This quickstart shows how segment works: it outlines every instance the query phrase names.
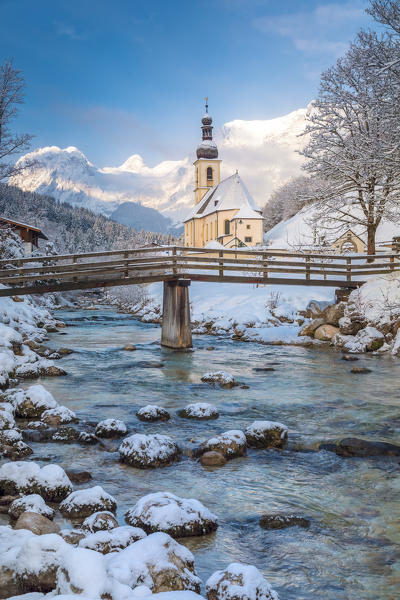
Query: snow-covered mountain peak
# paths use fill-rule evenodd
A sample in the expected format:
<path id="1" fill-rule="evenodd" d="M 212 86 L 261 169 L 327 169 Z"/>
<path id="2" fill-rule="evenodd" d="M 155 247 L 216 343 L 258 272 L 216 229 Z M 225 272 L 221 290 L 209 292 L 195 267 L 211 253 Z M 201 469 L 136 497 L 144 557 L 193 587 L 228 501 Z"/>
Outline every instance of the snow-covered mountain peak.
<path id="1" fill-rule="evenodd" d="M 47 146 L 25 155 L 18 162 L 35 160 L 35 167 L 15 176 L 10 183 L 28 191 L 34 191 L 53 196 L 57 199 L 110 215 L 123 203 L 135 202 L 158 211 L 176 223 L 181 221 L 191 213 L 193 206 L 194 171 L 190 154 L 181 160 L 165 160 L 154 166 L 148 166 L 140 154 L 134 153 L 120 166 L 105 166 L 97 169 L 77 147 L 60 148 L 56 146 Z M 304 129 L 308 107 L 296 110 L 282 117 L 266 120 L 247 121 L 238 119 L 225 124 L 217 136 L 219 156 L 222 160 L 221 177 L 227 178 L 238 169 L 250 192 L 259 206 L 263 206 L 274 188 L 301 173 L 302 158 L 296 151 L 303 147 L 305 140 L 300 134 Z"/>

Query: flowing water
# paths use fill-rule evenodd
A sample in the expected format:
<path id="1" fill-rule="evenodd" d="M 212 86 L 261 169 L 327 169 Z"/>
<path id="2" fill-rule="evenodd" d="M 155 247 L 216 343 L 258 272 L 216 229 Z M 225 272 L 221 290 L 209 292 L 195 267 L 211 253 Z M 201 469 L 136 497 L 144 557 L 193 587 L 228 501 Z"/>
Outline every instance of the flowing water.
<path id="1" fill-rule="evenodd" d="M 69 372 L 67 377 L 44 379 L 42 383 L 52 392 L 58 402 L 76 411 L 81 420 L 97 422 L 106 418 L 118 418 L 126 423 L 130 432 L 166 433 L 184 446 L 192 439 L 201 442 L 213 434 L 231 429 L 243 429 L 255 419 L 277 420 L 290 426 L 290 445 L 283 451 L 249 450 L 247 457 L 236 459 L 219 468 L 203 468 L 199 462 L 185 456 L 173 466 L 150 470 L 140 470 L 120 464 L 116 441 L 106 441 L 106 449 L 100 445 L 83 447 L 75 444 L 33 444 L 35 459 L 52 460 L 69 469 L 88 470 L 93 474 L 93 485 L 100 484 L 117 499 L 119 524 L 124 524 L 124 513 L 144 494 L 159 491 L 170 491 L 180 496 L 197 498 L 220 517 L 220 526 L 215 534 L 182 540 L 194 553 L 198 574 L 205 581 L 211 573 L 233 561 L 255 564 L 279 593 L 281 600 L 371 600 L 393 600 L 400 597 L 400 502 L 400 459 L 369 458 L 342 458 L 328 451 L 307 451 L 315 442 L 335 438 L 363 436 L 371 440 L 398 441 L 400 425 L 399 359 L 362 356 L 357 364 L 373 369 L 369 375 L 354 375 L 349 372 L 354 363 L 343 362 L 339 353 L 295 347 L 271 347 L 200 336 L 194 338 L 194 352 L 181 353 L 160 348 L 160 329 L 107 308 L 94 311 L 85 310 L 61 311 L 57 315 L 71 326 L 50 337 L 49 345 L 70 347 L 76 351 L 58 363 Z M 289 510 L 311 519 L 311 528 L 293 527 L 281 530 L 262 530 L 257 521 L 263 513 Z M 187 403 L 205 400 L 219 407 L 220 417 L 212 422 L 180 419 L 175 413 Z M 250 388 L 215 389 L 199 381 L 204 372 L 221 369 L 228 371 Z M 137 410 L 150 402 L 168 408 L 173 417 L 166 423 L 141 423 L 136 416 Z M 126 343 L 134 343 L 138 350 L 131 352 L 121 350 Z M 262 372 L 253 369 L 272 365 L 276 371 Z"/>

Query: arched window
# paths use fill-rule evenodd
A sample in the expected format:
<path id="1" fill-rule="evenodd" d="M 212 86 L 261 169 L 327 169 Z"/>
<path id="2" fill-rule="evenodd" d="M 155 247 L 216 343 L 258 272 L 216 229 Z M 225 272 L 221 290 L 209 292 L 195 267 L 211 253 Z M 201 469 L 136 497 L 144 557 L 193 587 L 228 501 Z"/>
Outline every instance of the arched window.
<path id="1" fill-rule="evenodd" d="M 225 235 L 229 235 L 230 233 L 230 222 L 229 220 L 225 220 L 224 223 L 224 231 Z"/>
<path id="2" fill-rule="evenodd" d="M 213 171 L 212 167 L 207 167 L 207 182 L 212 181 L 213 179 Z"/>
<path id="3" fill-rule="evenodd" d="M 207 242 L 208 238 L 208 224 L 206 224 L 205 229 L 205 239 Z"/>

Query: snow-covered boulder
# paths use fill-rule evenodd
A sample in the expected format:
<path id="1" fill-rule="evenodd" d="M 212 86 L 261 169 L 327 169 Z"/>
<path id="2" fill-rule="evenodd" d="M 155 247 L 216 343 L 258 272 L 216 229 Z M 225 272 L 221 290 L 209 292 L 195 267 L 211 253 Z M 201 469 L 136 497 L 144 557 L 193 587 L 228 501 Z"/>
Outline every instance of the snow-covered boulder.
<path id="1" fill-rule="evenodd" d="M 85 598 L 98 599 L 102 598 L 112 599 L 112 594 L 111 583 L 108 578 L 107 574 L 105 557 L 100 553 L 84 548 L 75 548 L 70 546 L 63 552 L 62 563 L 57 573 L 56 588 L 57 594 L 61 595 L 65 594 L 69 596 L 63 596 L 64 600 L 72 600 L 72 597 L 77 598 L 81 597 Z"/>
<path id="2" fill-rule="evenodd" d="M 85 519 L 82 524 L 82 530 L 92 533 L 105 530 L 110 530 L 114 528 L 118 527 L 118 523 L 114 516 L 112 512 L 108 511 L 100 511 L 92 514 Z"/>
<path id="3" fill-rule="evenodd" d="M 82 519 L 87 517 L 98 511 L 108 511 L 115 513 L 117 505 L 116 501 L 111 495 L 104 491 L 101 486 L 95 486 L 93 487 L 73 492 L 66 497 L 60 505 L 60 510 L 63 515 L 68 518 L 73 519 L 77 518 Z"/>
<path id="4" fill-rule="evenodd" d="M 44 516 L 51 520 L 54 518 L 54 510 L 48 506 L 43 499 L 39 494 L 29 494 L 13 501 L 10 506 L 8 512 L 9 516 L 14 520 L 18 519 L 21 514 L 27 511 L 39 514 Z"/>
<path id="5" fill-rule="evenodd" d="M 81 529 L 74 528 L 72 529 L 64 529 L 59 532 L 60 536 L 69 544 L 74 545 L 72 546 L 77 546 L 82 539 L 86 537 L 87 533 L 81 530 Z"/>
<path id="6" fill-rule="evenodd" d="M 25 426 L 26 429 L 37 431 L 42 431 L 47 430 L 50 428 L 47 424 L 42 421 L 29 421 Z"/>
<path id="7" fill-rule="evenodd" d="M 225 570 L 216 571 L 206 582 L 206 590 L 207 600 L 279 600 L 278 595 L 256 567 L 240 563 L 230 563 Z"/>
<path id="8" fill-rule="evenodd" d="M 26 529 L 14 530 L 7 527 L 0 527 L 0 588 L 3 598 L 13 595 L 29 592 L 39 592 L 48 593 L 56 587 L 56 574 L 60 564 L 63 552 L 68 546 L 61 536 L 54 534 L 36 535 Z"/>
<path id="9" fill-rule="evenodd" d="M 197 403 L 193 403 L 188 405 L 178 413 L 180 417 L 191 419 L 196 419 L 201 420 L 214 419 L 218 418 L 219 414 L 218 410 L 213 405 L 208 403 L 199 402 Z"/>
<path id="10" fill-rule="evenodd" d="M 41 417 L 42 413 L 49 409 L 53 409 L 57 407 L 57 403 L 51 393 L 40 384 L 36 384 L 29 387 L 22 396 L 17 397 L 16 402 L 16 416 L 24 418 L 36 418 Z"/>
<path id="11" fill-rule="evenodd" d="M 130 525 L 142 528 L 148 533 L 159 531 L 167 533 L 173 537 L 182 537 L 207 534 L 217 529 L 218 525 L 218 517 L 212 513 L 200 502 L 194 499 L 184 499 L 167 492 L 159 492 L 157 493 L 149 494 L 140 499 L 133 508 L 126 513 L 126 520 Z"/>
<path id="12" fill-rule="evenodd" d="M 205 374 L 201 377 L 201 381 L 215 385 L 219 385 L 225 388 L 231 388 L 239 384 L 237 383 L 232 375 L 226 372 L 222 371 L 218 371 L 214 372 L 210 372 Z"/>
<path id="13" fill-rule="evenodd" d="M 17 429 L 13 428 L 15 429 L 9 429 L 0 431 L 0 444 L 3 445 L 12 445 L 20 441 L 22 441 L 22 436 L 21 432 Z"/>
<path id="14" fill-rule="evenodd" d="M 25 529 L 31 531 L 37 535 L 42 535 L 52 533 L 59 533 L 60 527 L 52 521 L 46 517 L 35 512 L 31 512 L 27 511 L 22 513 L 18 518 L 14 525 L 15 530 L 21 529 Z"/>
<path id="15" fill-rule="evenodd" d="M 240 430 L 230 430 L 215 436 L 204 442 L 201 446 L 201 452 L 216 451 L 222 454 L 225 458 L 230 459 L 237 457 L 242 456 L 246 453 L 246 446 L 247 446 L 245 434 Z"/>
<path id="16" fill-rule="evenodd" d="M 245 431 L 245 433 L 248 446 L 259 448 L 282 448 L 285 444 L 287 440 L 288 432 L 287 426 L 279 422 L 267 421 L 254 421 Z"/>
<path id="17" fill-rule="evenodd" d="M 179 590 L 191 590 L 199 593 L 201 581 L 196 575 L 193 555 L 186 547 L 180 544 L 167 534 L 160 532 L 151 534 L 129 546 L 120 552 L 109 555 L 108 560 L 108 573 L 117 581 L 133 588 L 139 585 L 145 585 L 154 593 Z"/>
<path id="18" fill-rule="evenodd" d="M 60 466 L 51 464 L 41 467 L 35 462 L 18 461 L 3 464 L 0 468 L 0 491 L 5 495 L 32 494 L 39 494 L 46 500 L 52 502 L 58 502 L 62 500 L 72 492 L 72 485 L 64 470 Z"/>
<path id="19" fill-rule="evenodd" d="M 124 440 L 119 448 L 120 457 L 121 461 L 137 468 L 153 468 L 168 465 L 178 459 L 180 454 L 180 449 L 170 437 L 159 434 L 151 434 L 147 435 L 141 434 L 134 434 Z"/>
<path id="20" fill-rule="evenodd" d="M 335 336 L 335 335 L 339 333 L 339 328 L 329 324 L 323 324 L 317 328 L 314 332 L 314 339 L 321 341 L 327 341 L 331 342 Z"/>
<path id="21" fill-rule="evenodd" d="M 2 444 L 0 447 L 0 453 L 3 457 L 13 461 L 21 460 L 30 456 L 33 452 L 32 448 L 22 441 L 18 441 L 11 444 Z"/>
<path id="22" fill-rule="evenodd" d="M 355 336 L 346 336 L 338 333 L 333 340 L 336 347 L 339 347 L 347 351 L 355 353 L 371 352 L 379 350 L 385 344 L 385 339 L 383 334 L 375 328 L 370 325 L 359 331 Z"/>
<path id="23" fill-rule="evenodd" d="M 155 405 L 151 405 L 149 404 L 139 409 L 139 410 L 136 414 L 138 418 L 142 421 L 150 422 L 161 421 L 168 421 L 170 418 L 170 414 L 167 410 L 162 407 Z"/>
<path id="24" fill-rule="evenodd" d="M 98 423 L 96 427 L 95 432 L 96 436 L 106 438 L 111 438 L 120 437 L 126 434 L 127 428 L 124 422 L 120 420 L 114 419 L 107 419 Z"/>
<path id="25" fill-rule="evenodd" d="M 79 547 L 87 548 L 103 554 L 107 554 L 113 552 L 118 552 L 137 541 L 146 537 L 146 533 L 141 528 L 128 526 L 117 527 L 110 530 L 98 531 L 87 536 L 79 542 Z"/>
<path id="26" fill-rule="evenodd" d="M 4 430 L 13 429 L 15 426 L 15 420 L 13 414 L 13 413 L 6 409 L 5 405 L 0 405 L 0 430 Z"/>
<path id="27" fill-rule="evenodd" d="M 64 406 L 58 406 L 55 408 L 46 410 L 42 414 L 41 418 L 43 422 L 51 426 L 57 426 L 74 422 L 74 423 L 78 422 L 76 415 L 73 411 L 68 408 Z"/>

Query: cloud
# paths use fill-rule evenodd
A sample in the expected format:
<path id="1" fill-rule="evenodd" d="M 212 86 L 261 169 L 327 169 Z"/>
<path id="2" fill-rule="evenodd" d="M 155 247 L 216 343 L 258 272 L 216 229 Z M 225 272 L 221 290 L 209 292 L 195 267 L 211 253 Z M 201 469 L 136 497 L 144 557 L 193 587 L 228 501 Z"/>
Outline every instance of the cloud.
<path id="1" fill-rule="evenodd" d="M 329 54 L 338 56 L 346 50 L 348 42 L 342 39 L 343 31 L 347 30 L 347 25 L 360 24 L 367 18 L 364 8 L 364 2 L 358 0 L 350 2 L 321 4 L 309 11 L 303 11 L 283 15 L 260 17 L 253 21 L 254 27 L 263 33 L 270 33 L 289 38 L 292 42 L 296 49 L 306 54 Z"/>
<path id="2" fill-rule="evenodd" d="M 75 40 L 79 41 L 87 39 L 87 33 L 78 33 L 74 27 L 70 25 L 62 23 L 55 23 L 56 32 L 58 35 L 70 38 L 71 40 Z"/>

